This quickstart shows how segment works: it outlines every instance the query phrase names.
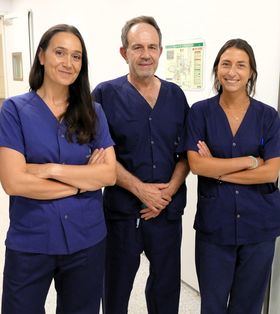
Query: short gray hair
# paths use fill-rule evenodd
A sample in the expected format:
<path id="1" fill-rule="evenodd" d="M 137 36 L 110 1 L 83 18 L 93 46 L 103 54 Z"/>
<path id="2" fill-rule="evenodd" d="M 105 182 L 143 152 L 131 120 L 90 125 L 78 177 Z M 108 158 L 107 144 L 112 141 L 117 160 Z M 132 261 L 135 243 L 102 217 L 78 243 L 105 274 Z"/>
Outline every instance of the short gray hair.
<path id="1" fill-rule="evenodd" d="M 127 21 L 122 29 L 121 36 L 122 46 L 125 48 L 129 47 L 128 46 L 128 33 L 132 26 L 133 26 L 140 23 L 145 23 L 150 25 L 154 27 L 156 30 L 158 34 L 159 38 L 159 45 L 161 48 L 162 42 L 162 36 L 161 31 L 156 21 L 153 17 L 149 16 L 138 16 L 140 17 L 136 17 Z"/>

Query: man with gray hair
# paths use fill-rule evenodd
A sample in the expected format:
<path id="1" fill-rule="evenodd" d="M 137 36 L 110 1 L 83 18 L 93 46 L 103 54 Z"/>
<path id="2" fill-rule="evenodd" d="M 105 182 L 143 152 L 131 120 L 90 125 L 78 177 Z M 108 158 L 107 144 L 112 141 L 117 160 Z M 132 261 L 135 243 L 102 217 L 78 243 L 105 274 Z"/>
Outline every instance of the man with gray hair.
<path id="1" fill-rule="evenodd" d="M 140 254 L 144 251 L 150 263 L 150 271 L 146 286 L 146 297 L 148 312 L 152 314 L 178 314 L 180 290 L 180 253 L 182 230 L 181 218 L 186 204 L 186 192 L 185 179 L 189 169 L 186 158 L 186 118 L 189 108 L 184 93 L 177 85 L 158 78 L 155 74 L 162 51 L 161 32 L 153 17 L 141 16 L 132 19 L 126 23 L 122 30 L 120 53 L 129 66 L 129 74 L 98 85 L 93 92 L 95 98 L 102 106 L 106 115 L 113 140 L 117 157 L 117 184 L 104 190 L 104 205 L 108 229 L 104 305 L 106 314 L 127 314 L 129 298 L 140 262 Z"/>

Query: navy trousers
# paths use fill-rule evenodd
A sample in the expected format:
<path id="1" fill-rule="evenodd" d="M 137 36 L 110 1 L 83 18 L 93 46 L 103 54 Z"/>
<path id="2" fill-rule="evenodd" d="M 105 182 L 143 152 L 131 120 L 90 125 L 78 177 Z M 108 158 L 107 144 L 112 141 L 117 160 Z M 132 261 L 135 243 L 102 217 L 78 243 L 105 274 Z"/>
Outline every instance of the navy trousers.
<path id="1" fill-rule="evenodd" d="M 182 232 L 182 226 L 181 219 L 175 220 L 168 220 L 164 214 L 147 221 L 141 220 L 138 227 L 137 220 L 107 220 L 107 227 L 108 230 L 106 260 L 104 298 L 104 305 L 105 314 L 126 314 L 128 310 L 128 304 L 130 295 L 133 285 L 134 279 L 140 264 L 140 254 L 144 251 L 150 263 L 150 267 L 149 276 L 147 280 L 145 293 L 147 306 L 149 314 L 174 314 L 178 313 L 180 290 L 180 251 Z"/>
<path id="2" fill-rule="evenodd" d="M 270 275 L 273 258 L 274 254 L 275 240 L 253 244 L 235 246 L 219 245 L 196 239 L 196 266 L 201 296 L 201 314 L 260 314 L 266 289 Z"/>
<path id="3" fill-rule="evenodd" d="M 103 240 L 91 248 L 85 249 L 70 255 L 50 255 L 26 253 L 6 249 L 6 256 L 4 274 L 2 304 L 2 314 L 41 314 L 45 313 L 44 305 L 52 279 L 54 278 L 57 295 L 57 314 L 98 314 L 99 310 L 102 293 L 105 258 L 105 240 Z"/>

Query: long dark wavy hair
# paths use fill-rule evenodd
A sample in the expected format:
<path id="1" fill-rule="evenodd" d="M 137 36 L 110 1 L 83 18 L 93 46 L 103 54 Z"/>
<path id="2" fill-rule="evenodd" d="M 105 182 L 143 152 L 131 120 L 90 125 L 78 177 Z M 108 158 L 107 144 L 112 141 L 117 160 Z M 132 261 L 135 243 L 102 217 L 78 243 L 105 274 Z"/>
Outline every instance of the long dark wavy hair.
<path id="1" fill-rule="evenodd" d="M 80 72 L 77 78 L 69 87 L 69 95 L 68 102 L 69 104 L 63 116 L 67 128 L 66 137 L 68 141 L 73 142 L 73 136 L 76 136 L 77 142 L 81 144 L 88 143 L 93 140 L 96 134 L 96 128 L 97 118 L 96 113 L 92 105 L 93 100 L 90 92 L 90 88 L 88 76 L 88 60 L 87 53 L 84 41 L 80 33 L 77 28 L 71 25 L 64 24 L 60 24 L 52 27 L 44 33 L 39 43 L 29 77 L 30 90 L 37 91 L 42 86 L 44 79 L 44 66 L 40 64 L 39 57 L 40 51 L 46 51 L 50 41 L 54 35 L 60 32 L 72 33 L 79 39 L 82 47 L 82 63 Z"/>
<path id="2" fill-rule="evenodd" d="M 232 39 L 227 41 L 221 48 L 218 53 L 214 62 L 213 68 L 212 72 L 214 76 L 214 88 L 220 95 L 222 92 L 222 87 L 218 79 L 217 74 L 217 70 L 220 59 L 222 54 L 228 49 L 232 47 L 242 50 L 246 52 L 249 58 L 249 61 L 252 72 L 252 74 L 247 84 L 247 92 L 248 96 L 252 94 L 253 96 L 255 93 L 256 84 L 257 76 L 258 76 L 256 62 L 253 50 L 252 48 L 247 41 L 238 38 L 236 39 Z"/>

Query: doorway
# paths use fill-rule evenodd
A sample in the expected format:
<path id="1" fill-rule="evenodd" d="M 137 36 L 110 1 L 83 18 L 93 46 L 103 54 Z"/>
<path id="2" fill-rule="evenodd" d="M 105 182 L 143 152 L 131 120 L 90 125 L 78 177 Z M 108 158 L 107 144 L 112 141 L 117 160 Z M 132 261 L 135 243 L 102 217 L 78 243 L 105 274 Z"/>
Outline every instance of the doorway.
<path id="1" fill-rule="evenodd" d="M 32 12 L 27 10 L 19 12 L 6 14 L 0 16 L 0 99 L 6 98 L 24 93 L 29 90 L 29 75 L 31 64 L 33 60 L 33 33 Z"/>

